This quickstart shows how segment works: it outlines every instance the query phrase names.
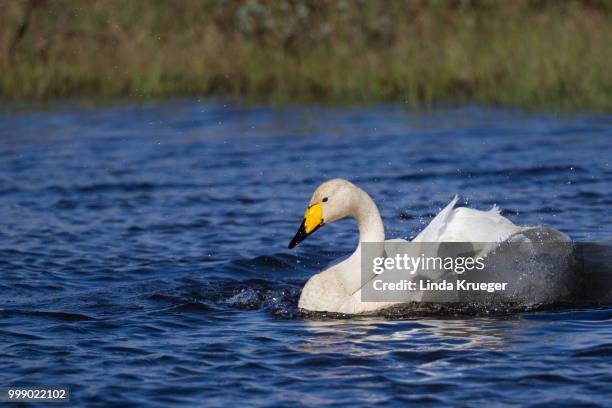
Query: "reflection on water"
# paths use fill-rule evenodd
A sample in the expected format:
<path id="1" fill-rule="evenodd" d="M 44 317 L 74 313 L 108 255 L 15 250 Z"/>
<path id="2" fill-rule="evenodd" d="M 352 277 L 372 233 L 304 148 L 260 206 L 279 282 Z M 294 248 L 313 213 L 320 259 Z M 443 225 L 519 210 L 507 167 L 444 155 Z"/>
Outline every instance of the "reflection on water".
<path id="1" fill-rule="evenodd" d="M 454 350 L 473 348 L 503 349 L 509 341 L 520 335 L 521 331 L 533 326 L 532 322 L 520 319 L 511 315 L 508 320 L 480 318 L 462 319 L 428 319 L 392 321 L 379 318 L 355 318 L 348 321 L 306 321 L 306 329 L 314 335 L 308 339 L 300 350 L 308 353 L 345 352 L 355 355 L 375 356 L 390 352 L 406 351 L 417 352 L 431 350 L 434 344 L 436 349 L 441 347 Z M 372 349 L 371 344 L 378 344 L 382 349 Z M 400 344 L 407 348 L 396 347 Z M 386 341 L 389 345 L 383 346 Z"/>

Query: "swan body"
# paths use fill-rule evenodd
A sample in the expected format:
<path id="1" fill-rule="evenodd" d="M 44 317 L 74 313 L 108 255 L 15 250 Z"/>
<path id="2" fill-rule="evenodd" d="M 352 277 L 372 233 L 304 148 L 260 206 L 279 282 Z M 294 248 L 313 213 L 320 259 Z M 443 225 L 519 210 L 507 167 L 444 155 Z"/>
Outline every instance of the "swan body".
<path id="1" fill-rule="evenodd" d="M 381 256 L 395 253 L 394 246 L 407 241 L 401 239 L 385 240 L 384 227 L 377 206 L 365 191 L 343 179 L 332 179 L 320 185 L 313 194 L 302 225 L 290 245 L 290 249 L 321 226 L 345 217 L 352 217 L 357 221 L 359 232 L 359 243 L 353 254 L 343 261 L 311 277 L 303 288 L 299 301 L 299 308 L 307 311 L 330 312 L 350 314 L 371 313 L 397 304 L 399 302 L 362 302 L 361 297 L 362 278 L 361 273 L 361 247 L 363 242 L 384 242 L 379 251 Z M 458 200 L 456 196 L 429 224 L 426 228 L 415 237 L 411 242 L 460 242 L 499 243 L 528 229 L 517 226 L 501 215 L 499 210 L 495 205 L 490 211 L 483 211 L 467 208 L 454 208 Z M 407 297 L 405 301 L 415 301 L 420 299 Z M 483 255 L 492 248 L 482 248 Z"/>

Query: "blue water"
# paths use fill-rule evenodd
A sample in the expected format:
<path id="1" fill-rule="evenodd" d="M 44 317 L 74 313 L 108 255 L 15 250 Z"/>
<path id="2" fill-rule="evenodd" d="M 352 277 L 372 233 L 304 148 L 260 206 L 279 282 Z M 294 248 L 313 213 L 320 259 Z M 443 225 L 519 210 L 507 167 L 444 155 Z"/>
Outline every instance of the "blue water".
<path id="1" fill-rule="evenodd" d="M 535 114 L 471 107 L 415 114 L 396 106 L 348 109 L 243 107 L 193 101 L 140 105 L 82 109 L 68 105 L 40 111 L 9 107 L 0 116 L 0 385 L 69 385 L 73 405 L 104 406 L 228 406 L 232 404 L 297 406 L 446 405 L 609 406 L 612 395 L 612 308 L 605 305 L 486 316 L 440 315 L 337 319 L 300 315 L 296 305 L 303 283 L 328 262 L 352 251 L 357 242 L 356 224 L 348 220 L 324 227 L 294 251 L 287 250 L 314 187 L 330 177 L 348 178 L 370 193 L 381 209 L 389 238 L 414 236 L 457 192 L 465 205 L 486 209 L 496 202 L 516 224 L 542 224 L 557 228 L 578 241 L 600 241 L 612 238 L 612 116 Z"/>

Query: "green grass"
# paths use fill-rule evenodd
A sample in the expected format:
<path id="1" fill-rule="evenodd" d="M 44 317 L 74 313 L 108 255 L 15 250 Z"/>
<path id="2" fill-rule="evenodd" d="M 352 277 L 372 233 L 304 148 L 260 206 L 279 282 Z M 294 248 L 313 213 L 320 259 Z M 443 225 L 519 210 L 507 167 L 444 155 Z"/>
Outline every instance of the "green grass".
<path id="1" fill-rule="evenodd" d="M 230 96 L 256 102 L 356 104 L 398 101 L 414 107 L 466 102 L 494 105 L 612 111 L 612 0 L 419 1 L 348 0 L 331 2 L 287 0 L 283 1 L 107 0 L 5 0 L 0 18 L 0 98 L 6 100 L 38 100 L 73 97 L 148 99 L 178 96 Z M 17 33 L 25 21 L 22 37 Z"/>

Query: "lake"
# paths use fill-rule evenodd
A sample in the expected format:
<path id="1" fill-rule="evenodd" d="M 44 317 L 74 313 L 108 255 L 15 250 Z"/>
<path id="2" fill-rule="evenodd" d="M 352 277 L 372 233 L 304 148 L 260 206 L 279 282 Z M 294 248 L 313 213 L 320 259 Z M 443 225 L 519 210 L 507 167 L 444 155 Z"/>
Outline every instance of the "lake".
<path id="1" fill-rule="evenodd" d="M 356 222 L 346 220 L 324 227 L 292 252 L 286 247 L 300 223 L 313 189 L 328 178 L 345 177 L 369 192 L 381 210 L 388 238 L 415 236 L 456 193 L 464 205 L 486 210 L 496 203 L 516 225 L 551 225 L 579 242 L 606 241 L 612 237 L 612 116 L 580 114 L 531 113 L 473 106 L 412 113 L 397 105 L 349 108 L 240 106 L 208 101 L 184 100 L 159 103 L 84 108 L 69 104 L 41 110 L 20 106 L 5 107 L 0 118 L 0 386 L 23 385 L 70 386 L 72 403 L 82 406 L 143 406 L 196 405 L 307 406 L 438 405 L 609 406 L 612 395 L 612 307 L 597 305 L 475 316 L 457 314 L 336 319 L 300 315 L 296 305 L 304 282 L 334 259 L 350 253 L 358 242 Z"/>

